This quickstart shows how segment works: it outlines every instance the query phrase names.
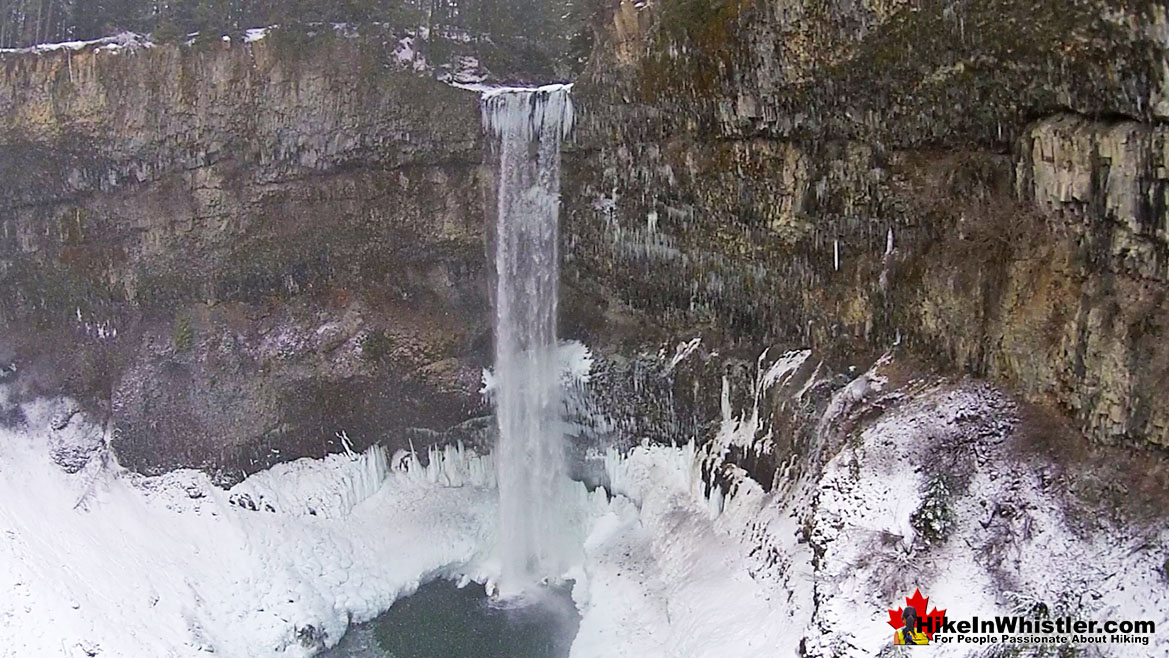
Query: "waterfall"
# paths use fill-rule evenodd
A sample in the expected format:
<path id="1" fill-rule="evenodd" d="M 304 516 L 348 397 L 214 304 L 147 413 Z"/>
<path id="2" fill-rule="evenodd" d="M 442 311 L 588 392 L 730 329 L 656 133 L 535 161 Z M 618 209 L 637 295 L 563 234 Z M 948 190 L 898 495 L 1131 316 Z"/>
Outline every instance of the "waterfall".
<path id="1" fill-rule="evenodd" d="M 564 571 L 567 554 L 560 501 L 566 477 L 557 354 L 558 228 L 561 142 L 572 126 L 572 107 L 567 84 L 541 87 L 494 89 L 482 95 L 483 125 L 498 155 L 495 215 L 495 398 L 499 437 L 496 459 L 501 518 L 499 548 L 501 565 L 500 588 L 503 595 L 518 593 L 543 580 L 558 578 Z"/>

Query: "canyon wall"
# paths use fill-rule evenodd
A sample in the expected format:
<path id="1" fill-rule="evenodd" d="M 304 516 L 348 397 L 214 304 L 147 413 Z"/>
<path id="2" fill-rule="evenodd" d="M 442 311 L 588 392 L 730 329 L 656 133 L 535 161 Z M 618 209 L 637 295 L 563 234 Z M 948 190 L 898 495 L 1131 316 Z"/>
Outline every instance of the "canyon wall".
<path id="1" fill-rule="evenodd" d="M 257 42 L 145 47 L 132 43 L 0 55 L 0 321 L 0 361 L 15 398 L 68 394 L 106 422 L 112 444 L 123 464 L 150 473 L 188 465 L 217 471 L 227 482 L 279 460 L 340 450 L 342 433 L 357 447 L 379 440 L 406 446 L 410 428 L 440 431 L 480 414 L 479 379 L 489 354 L 477 96 L 418 75 L 411 63 L 359 40 L 339 38 L 296 42 L 270 36 Z"/>
<path id="2" fill-rule="evenodd" d="M 604 414 L 629 437 L 704 438 L 718 421 L 723 374 L 736 409 L 763 347 L 813 347 L 836 373 L 867 365 L 895 345 L 924 370 L 953 371 L 993 379 L 1031 401 L 1056 408 L 1099 443 L 1169 445 L 1169 411 L 1156 397 L 1166 380 L 1167 172 L 1166 13 L 1155 2 L 833 1 L 599 3 L 594 14 L 593 55 L 574 89 L 579 125 L 564 154 L 562 334 L 596 346 Z M 228 481 L 277 461 L 379 441 L 403 447 L 489 427 L 478 388 L 490 351 L 482 141 L 476 94 L 433 81 L 450 73 L 423 62 L 404 40 L 335 35 L 301 38 L 277 33 L 266 38 L 145 47 L 126 39 L 73 49 L 0 53 L 0 227 L 0 378 L 15 395 L 0 408 L 0 421 L 18 422 L 16 402 L 40 395 L 70 395 L 104 421 L 122 463 L 147 473 L 190 465 L 215 471 Z M 699 359 L 642 358 L 700 335 Z"/>
<path id="3" fill-rule="evenodd" d="M 612 344 L 644 335 L 685 338 L 698 335 L 722 353 L 757 353 L 763 346 L 812 347 L 840 362 L 864 366 L 877 354 L 897 345 L 933 367 L 994 379 L 1032 401 L 1059 408 L 1093 439 L 1108 443 L 1169 446 L 1169 410 L 1158 398 L 1169 377 L 1167 281 L 1169 151 L 1166 144 L 1168 23 L 1164 6 L 1146 2 L 840 1 L 829 3 L 672 0 L 610 3 L 597 9 L 594 59 L 574 90 L 580 117 L 574 148 L 566 155 L 566 283 L 580 313 L 569 320 L 570 333 Z"/>

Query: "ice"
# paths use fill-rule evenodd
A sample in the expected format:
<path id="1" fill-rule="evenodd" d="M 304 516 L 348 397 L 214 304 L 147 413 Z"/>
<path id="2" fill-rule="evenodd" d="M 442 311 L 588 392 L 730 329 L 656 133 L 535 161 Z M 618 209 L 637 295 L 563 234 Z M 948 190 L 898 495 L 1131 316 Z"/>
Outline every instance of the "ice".
<path id="1" fill-rule="evenodd" d="M 376 494 L 390 475 L 389 462 L 383 450 L 375 448 L 351 457 L 344 454 L 331 455 L 322 460 L 303 459 L 274 466 L 249 478 L 232 488 L 229 493 L 229 501 L 241 506 L 299 516 L 319 516 L 323 518 L 343 518 L 361 503 Z M 286 486 L 288 482 L 297 482 L 295 487 Z"/>
<path id="2" fill-rule="evenodd" d="M 701 336 L 697 336 L 686 343 L 681 343 L 676 346 L 675 353 L 671 359 L 669 364 L 666 369 L 667 373 L 672 371 L 675 367 L 694 352 L 698 348 L 701 343 Z"/>
<path id="3" fill-rule="evenodd" d="M 519 139 L 527 141 L 549 129 L 555 129 L 561 137 L 567 137 L 571 132 L 574 123 L 573 108 L 570 97 L 571 84 L 551 84 L 537 87 L 486 87 L 474 85 L 461 85 L 465 88 L 482 90 L 484 128 L 489 135 L 501 137 L 510 132 Z M 544 140 L 551 139 L 551 134 L 541 135 Z"/>
<path id="4" fill-rule="evenodd" d="M 581 596 L 582 621 L 572 658 L 629 656 L 764 657 L 794 654 L 801 624 L 792 622 L 793 613 L 772 583 L 751 577 L 745 555 L 753 546 L 741 538 L 748 527 L 774 515 L 778 508 L 768 509 L 761 488 L 730 501 L 717 522 L 707 513 L 693 447 L 640 446 L 625 458 L 611 453 L 606 463 L 614 492 L 622 492 L 595 523 L 585 546 L 584 572 L 588 575 L 588 596 Z"/>
<path id="5" fill-rule="evenodd" d="M 882 268 L 879 279 L 879 287 L 883 292 L 887 292 L 889 284 L 889 280 L 890 268 L 895 250 L 894 245 L 894 236 L 893 229 L 889 228 L 887 232 L 885 252 L 884 252 Z"/>
<path id="6" fill-rule="evenodd" d="M 575 386 L 587 383 L 590 379 L 594 358 L 592 353 L 587 346 L 579 341 L 559 341 L 555 357 L 559 367 L 559 378 L 563 387 Z M 496 389 L 497 383 L 497 378 L 492 370 L 486 368 L 482 370 L 480 392 L 484 397 L 490 399 Z"/>
<path id="7" fill-rule="evenodd" d="M 794 350 L 784 354 L 772 364 L 762 376 L 761 383 L 757 395 L 761 395 L 777 384 L 785 384 L 793 375 L 807 360 L 811 355 L 811 350 Z M 768 351 L 764 351 L 759 360 L 760 366 L 766 358 Z"/>
<path id="8" fill-rule="evenodd" d="M 565 385 L 588 383 L 593 363 L 593 357 L 588 347 L 579 341 L 561 341 L 558 351 L 558 359 L 560 363 L 561 378 Z"/>
<path id="9" fill-rule="evenodd" d="M 500 565 L 494 559 L 496 507 L 491 460 L 455 446 L 431 450 L 425 463 L 408 451 L 387 460 L 381 449 L 278 465 L 224 491 L 213 486 L 205 475 L 188 470 L 148 479 L 92 459 L 98 481 L 63 472 L 50 458 L 43 437 L 59 408 L 35 404 L 27 409 L 28 429 L 4 433 L 0 461 L 0 585 L 16 594 L 0 603 L 0 642 L 19 655 L 55 655 L 62 645 L 114 656 L 153 655 L 309 656 L 322 645 L 311 640 L 322 633 L 328 646 L 338 641 L 349 623 L 371 619 L 431 577 L 497 581 Z M 564 574 L 578 581 L 574 594 L 586 614 L 574 656 L 718 655 L 705 637 L 725 643 L 737 610 L 763 614 L 766 601 L 733 557 L 740 546 L 721 536 L 703 507 L 694 446 L 643 447 L 626 457 L 613 453 L 607 458 L 615 495 L 565 482 L 563 517 L 571 539 L 583 546 L 582 558 Z M 78 507 L 75 500 L 89 490 L 88 505 Z M 749 643 L 769 641 L 766 633 Z"/>
<path id="10" fill-rule="evenodd" d="M 297 639 L 309 625 L 334 644 L 352 621 L 369 620 L 429 577 L 479 572 L 494 538 L 496 499 L 481 474 L 492 472 L 478 457 L 456 448 L 433 454 L 427 468 L 408 460 L 404 469 L 390 468 L 377 447 L 355 458 L 340 455 L 285 464 L 250 478 L 228 492 L 215 488 L 204 474 L 181 470 L 153 479 L 124 472 L 109 460 L 91 460 L 89 470 L 69 475 L 52 461 L 46 440 L 55 407 L 41 404 L 26 406 L 27 429 L 0 433 L 0 589 L 13 595 L 0 598 L 0 645 L 15 656 L 52 656 L 84 649 L 105 656 L 195 656 L 209 650 L 228 656 L 308 656 L 317 646 Z M 259 503 L 256 512 L 238 503 L 244 495 Z"/>
<path id="11" fill-rule="evenodd" d="M 566 482 L 558 494 L 566 538 L 581 548 L 563 575 L 574 581 L 573 598 L 583 615 L 572 658 L 825 657 L 879 655 L 893 639 L 886 613 L 917 588 L 952 614 L 989 616 L 1043 602 L 1056 612 L 1097 619 L 1138 618 L 1169 625 L 1169 595 L 1164 586 L 1164 553 L 1169 531 L 1155 520 L 1129 527 L 1072 528 L 1044 480 L 1045 467 L 1010 453 L 1011 403 L 986 384 L 938 380 L 914 383 L 911 392 L 889 389 L 887 356 L 839 390 L 824 405 L 815 449 L 801 478 L 768 491 L 728 463 L 726 487 L 707 487 L 702 465 L 762 429 L 764 393 L 782 392 L 801 402 L 828 379 L 815 373 L 806 384 L 794 375 L 811 356 L 801 351 L 759 357 L 754 399 L 742 410 L 728 402 L 715 440 L 675 447 L 648 444 L 603 456 L 609 491 Z M 380 449 L 279 465 L 224 492 L 199 473 L 185 470 L 150 479 L 120 470 L 76 406 L 62 401 L 23 406 L 24 427 L 0 435 L 0 645 L 14 657 L 95 653 L 99 656 L 306 656 L 339 639 L 349 623 L 369 620 L 431 578 L 474 579 L 495 591 L 502 569 L 495 550 L 498 513 L 493 456 L 479 456 L 457 445 L 429 450 L 425 458 L 407 449 L 387 459 Z M 946 538 L 926 543 L 912 521 L 940 468 L 963 449 L 971 456 L 951 468 L 966 478 L 951 498 L 954 520 Z M 82 469 L 69 474 L 53 461 L 54 432 L 85 448 Z M 1108 645 L 1106 656 L 1164 656 L 1169 640 L 1155 637 L 1152 645 Z M 976 649 L 938 645 L 931 654 L 976 656 Z"/>
<path id="12" fill-rule="evenodd" d="M 731 486 L 732 494 L 703 486 L 697 463 L 759 429 L 755 409 L 732 409 L 727 395 L 719 436 L 705 448 L 640 446 L 627 455 L 608 454 L 606 466 L 614 498 L 594 521 L 584 551 L 585 588 L 576 597 L 583 614 L 573 658 L 593 656 L 876 656 L 889 648 L 893 637 L 887 613 L 918 587 L 936 604 L 961 617 L 1002 615 L 1041 601 L 1055 613 L 1098 619 L 1134 618 L 1169 624 L 1169 596 L 1164 587 L 1163 555 L 1169 532 L 1162 524 L 1102 528 L 1088 534 L 1068 528 L 1065 508 L 1042 483 L 1042 469 L 1004 447 L 1014 430 L 1008 399 L 987 385 L 970 382 L 913 383 L 911 395 L 891 390 L 883 370 L 893 362 L 889 355 L 835 393 L 818 425 L 818 454 L 804 455 L 811 467 L 822 457 L 827 461 L 795 482 L 767 493 L 741 472 Z M 922 539 L 912 521 L 938 473 L 947 473 L 945 459 L 958 446 L 972 447 L 973 463 L 947 467 L 970 482 L 952 493 L 953 518 L 946 536 L 939 540 Z M 783 384 L 808 356 L 792 352 L 769 364 L 761 355 L 754 407 L 767 387 Z M 1150 645 L 1108 645 L 1098 656 L 1164 655 L 1169 640 L 1155 637 Z M 931 650 L 945 656 L 979 656 L 982 649 L 952 645 Z M 1015 510 L 1005 521 L 987 512 L 988 502 Z M 813 382 L 825 381 L 815 374 L 792 395 L 803 400 Z M 884 410 L 873 423 L 853 427 L 876 409 Z"/>

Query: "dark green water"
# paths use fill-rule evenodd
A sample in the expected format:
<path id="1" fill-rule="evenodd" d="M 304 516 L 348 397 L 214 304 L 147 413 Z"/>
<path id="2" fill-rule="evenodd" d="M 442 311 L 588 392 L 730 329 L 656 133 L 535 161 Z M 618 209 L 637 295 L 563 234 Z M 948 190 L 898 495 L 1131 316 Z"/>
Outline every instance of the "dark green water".
<path id="1" fill-rule="evenodd" d="M 371 622 L 351 629 L 334 649 L 321 655 L 325 658 L 566 658 L 579 625 L 579 616 L 566 590 L 549 589 L 520 604 L 500 605 L 489 600 L 482 585 L 473 583 L 461 589 L 449 581 L 439 580 L 423 586 L 413 595 L 397 602 L 385 614 Z"/>

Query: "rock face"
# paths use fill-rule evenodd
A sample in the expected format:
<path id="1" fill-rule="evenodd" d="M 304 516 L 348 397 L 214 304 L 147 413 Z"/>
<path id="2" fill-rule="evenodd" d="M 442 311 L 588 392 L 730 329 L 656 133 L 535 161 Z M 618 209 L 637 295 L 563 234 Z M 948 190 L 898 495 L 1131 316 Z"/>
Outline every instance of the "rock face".
<path id="1" fill-rule="evenodd" d="M 63 393 L 79 397 L 109 420 L 111 440 L 123 464 L 151 473 L 183 465 L 206 467 L 232 479 L 277 460 L 341 449 L 336 435 L 344 431 L 357 447 L 375 440 L 404 441 L 402 428 L 444 429 L 479 413 L 479 372 L 489 346 L 481 194 L 479 118 L 476 95 L 394 69 L 350 39 L 324 40 L 299 47 L 271 38 L 256 43 L 0 55 L 0 166 L 5 183 L 0 193 L 0 357 L 15 364 L 14 387 L 24 396 Z"/>
<path id="2" fill-rule="evenodd" d="M 670 0 L 598 6 L 590 66 L 573 91 L 579 111 L 575 140 L 565 152 L 562 224 L 565 300 L 562 334 L 597 346 L 607 426 L 589 431 L 611 436 L 622 423 L 663 441 L 705 436 L 718 422 L 722 375 L 734 399 L 764 346 L 814 348 L 834 372 L 868 364 L 894 344 L 921 361 L 923 369 L 953 369 L 996 380 L 1028 399 L 1060 408 L 1099 442 L 1169 446 L 1169 411 L 1155 396 L 1169 376 L 1167 280 L 1166 121 L 1169 116 L 1166 10 L 1154 2 L 836 1 L 775 0 L 759 3 Z M 200 465 L 232 479 L 276 461 L 340 448 L 340 433 L 363 443 L 482 434 L 479 380 L 490 342 L 479 120 L 475 94 L 435 83 L 403 45 L 336 36 L 133 48 L 115 41 L 89 49 L 0 54 L 0 323 L 0 377 L 22 396 L 70 394 L 104 418 L 121 462 L 146 472 Z M 650 359 L 663 374 L 648 384 L 643 354 L 702 335 L 700 366 Z M 18 421 L 7 405 L 0 419 Z"/>
<path id="3" fill-rule="evenodd" d="M 995 379 L 1032 400 L 1060 407 L 1097 441 L 1169 446 L 1169 413 L 1156 397 L 1169 378 L 1169 350 L 1161 338 L 1169 325 L 1165 140 L 1167 51 L 1165 8 L 1146 2 L 1009 3 L 994 1 L 710 3 L 700 0 L 620 4 L 599 11 L 594 57 L 574 93 L 580 116 L 574 150 L 566 157 L 565 280 L 583 311 L 569 332 L 588 338 L 631 335 L 624 327 L 657 327 L 663 335 L 705 335 L 710 346 L 807 346 L 852 363 L 899 343 L 937 368 L 955 368 Z"/>

